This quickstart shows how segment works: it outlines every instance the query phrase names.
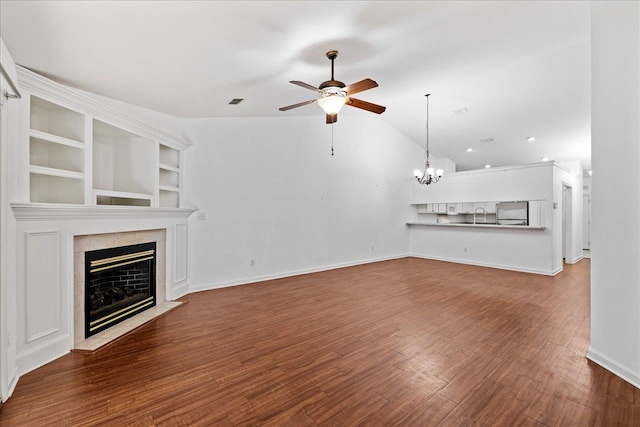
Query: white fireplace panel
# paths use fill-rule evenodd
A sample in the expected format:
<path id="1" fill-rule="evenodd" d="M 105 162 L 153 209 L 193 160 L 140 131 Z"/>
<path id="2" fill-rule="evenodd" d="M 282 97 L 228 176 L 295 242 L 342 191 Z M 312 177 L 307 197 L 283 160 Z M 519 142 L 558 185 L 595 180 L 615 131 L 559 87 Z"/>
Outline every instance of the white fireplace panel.
<path id="1" fill-rule="evenodd" d="M 27 252 L 26 273 L 26 306 L 24 312 L 26 316 L 26 341 L 30 342 L 59 331 L 61 327 L 60 320 L 60 311 L 61 297 L 64 293 L 61 287 L 60 272 L 60 235 L 58 231 L 32 232 L 26 234 L 26 248 Z"/>
<path id="2" fill-rule="evenodd" d="M 187 280 L 187 224 L 175 224 L 175 252 L 174 283 L 178 283 Z"/>

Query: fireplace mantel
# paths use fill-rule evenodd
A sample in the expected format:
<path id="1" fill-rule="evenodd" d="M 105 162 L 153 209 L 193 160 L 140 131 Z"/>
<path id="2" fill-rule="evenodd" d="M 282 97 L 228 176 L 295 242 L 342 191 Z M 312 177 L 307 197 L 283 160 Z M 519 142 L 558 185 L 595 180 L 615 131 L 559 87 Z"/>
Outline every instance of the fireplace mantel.
<path id="1" fill-rule="evenodd" d="M 11 207 L 17 220 L 22 221 L 39 220 L 37 221 L 56 220 L 107 219 L 166 218 L 185 219 L 199 209 L 195 208 L 158 208 L 142 207 L 120 206 L 100 206 L 80 205 L 58 204 L 34 203 L 11 203 Z"/>
<path id="2" fill-rule="evenodd" d="M 83 325 L 76 331 L 78 305 L 82 298 L 75 299 L 76 269 L 83 263 L 84 255 L 76 253 L 74 243 L 78 236 L 89 236 L 89 240 L 95 240 L 93 236 L 102 235 L 108 240 L 124 241 L 131 238 L 133 243 L 141 243 L 152 230 L 162 230 L 164 238 L 162 244 L 164 254 L 158 253 L 156 272 L 160 271 L 163 283 L 157 289 L 157 302 L 171 304 L 189 291 L 187 267 L 187 240 L 188 218 L 198 209 L 192 208 L 174 208 L 35 203 L 11 203 L 11 209 L 15 216 L 16 258 L 16 299 L 17 303 L 16 348 L 16 363 L 18 375 L 28 372 L 80 346 L 79 340 L 84 340 Z M 144 312 L 127 320 L 133 320 L 140 317 L 147 318 Z M 100 334 L 96 334 L 93 338 L 100 338 Z"/>

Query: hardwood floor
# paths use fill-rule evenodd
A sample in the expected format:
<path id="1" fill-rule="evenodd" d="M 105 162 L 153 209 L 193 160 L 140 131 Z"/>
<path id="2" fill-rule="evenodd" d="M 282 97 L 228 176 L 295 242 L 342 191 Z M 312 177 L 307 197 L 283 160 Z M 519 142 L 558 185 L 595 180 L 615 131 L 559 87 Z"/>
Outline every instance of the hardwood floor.
<path id="1" fill-rule="evenodd" d="M 246 425 L 295 426 L 472 426 L 640 426 L 640 391 L 584 358 L 589 342 L 589 259 L 569 266 L 556 278 L 412 258 L 401 259 L 189 295 L 181 307 L 125 337 L 107 349 L 92 355 L 72 353 L 22 377 L 11 399 L 0 407 L 1 426 L 88 425 L 176 426 L 181 425 L 231 426 Z"/>

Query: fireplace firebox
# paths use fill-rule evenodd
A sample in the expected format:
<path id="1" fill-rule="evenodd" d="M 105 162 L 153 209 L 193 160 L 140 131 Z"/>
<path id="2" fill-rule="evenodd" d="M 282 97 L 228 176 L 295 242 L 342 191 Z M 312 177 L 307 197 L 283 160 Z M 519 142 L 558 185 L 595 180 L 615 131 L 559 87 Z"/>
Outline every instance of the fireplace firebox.
<path id="1" fill-rule="evenodd" d="M 85 252 L 85 339 L 156 305 L 156 242 L 146 243 Z"/>

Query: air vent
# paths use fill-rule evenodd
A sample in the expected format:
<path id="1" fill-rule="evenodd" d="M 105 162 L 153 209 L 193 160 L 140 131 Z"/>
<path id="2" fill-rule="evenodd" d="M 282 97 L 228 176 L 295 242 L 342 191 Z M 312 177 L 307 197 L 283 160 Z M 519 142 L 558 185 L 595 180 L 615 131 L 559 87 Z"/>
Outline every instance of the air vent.
<path id="1" fill-rule="evenodd" d="M 481 143 L 489 143 L 494 141 L 494 139 L 490 137 L 489 138 L 485 138 L 480 140 Z"/>
<path id="2" fill-rule="evenodd" d="M 453 113 L 458 115 L 459 114 L 463 114 L 468 112 L 469 110 L 465 107 L 463 107 L 453 111 Z"/>
<path id="3" fill-rule="evenodd" d="M 236 105 L 243 101 L 243 99 L 241 98 L 236 98 L 232 99 L 229 103 L 231 105 Z"/>

